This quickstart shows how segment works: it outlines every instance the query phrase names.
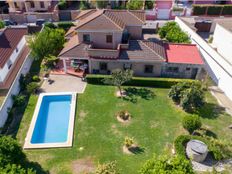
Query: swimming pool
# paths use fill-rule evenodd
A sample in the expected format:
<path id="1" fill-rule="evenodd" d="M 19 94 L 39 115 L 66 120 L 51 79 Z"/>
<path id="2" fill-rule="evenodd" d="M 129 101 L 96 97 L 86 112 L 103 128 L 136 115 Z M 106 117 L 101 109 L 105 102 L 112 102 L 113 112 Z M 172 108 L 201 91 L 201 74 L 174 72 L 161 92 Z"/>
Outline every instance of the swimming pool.
<path id="1" fill-rule="evenodd" d="M 72 146 L 73 129 L 74 123 L 75 111 L 76 97 L 76 93 L 47 93 L 43 94 L 40 94 L 35 110 L 31 123 L 27 136 L 25 141 L 24 148 L 41 148 L 62 147 L 68 147 Z"/>

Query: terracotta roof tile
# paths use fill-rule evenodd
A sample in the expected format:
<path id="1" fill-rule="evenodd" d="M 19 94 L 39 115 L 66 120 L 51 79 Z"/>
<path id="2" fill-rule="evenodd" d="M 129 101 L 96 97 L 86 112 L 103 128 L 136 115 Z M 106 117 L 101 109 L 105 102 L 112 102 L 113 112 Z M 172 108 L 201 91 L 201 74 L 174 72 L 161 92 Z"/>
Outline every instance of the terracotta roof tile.
<path id="1" fill-rule="evenodd" d="M 59 55 L 59 57 L 79 57 L 83 58 L 84 57 L 88 57 L 88 53 L 87 52 L 86 47 L 88 47 L 88 44 L 83 43 L 79 43 L 77 37 L 78 36 L 73 36 L 65 45 L 65 46 Z"/>
<path id="2" fill-rule="evenodd" d="M 3 32 L 2 30 L 2 34 L 0 34 L 0 67 L 3 68 L 5 64 L 10 57 L 13 52 L 16 48 L 18 44 L 25 34 L 27 34 L 27 28 L 6 28 Z"/>
<path id="3" fill-rule="evenodd" d="M 94 9 L 90 9 L 88 10 L 83 10 L 79 13 L 75 19 L 77 20 L 81 20 L 85 18 L 86 17 L 87 17 L 92 14 L 96 12 L 98 10 Z"/>
<path id="4" fill-rule="evenodd" d="M 136 25 L 140 25 L 144 24 L 145 20 L 145 15 L 144 11 L 137 11 L 129 10 L 131 11 L 125 10 L 114 10 L 104 9 L 106 10 L 87 11 L 82 12 L 83 14 L 77 18 L 80 19 L 80 20 L 76 27 L 76 29 L 77 29 L 85 25 L 96 19 L 100 16 L 104 16 L 107 17 L 106 20 L 104 20 L 98 21 L 99 25 L 105 26 L 107 25 L 105 24 L 110 21 L 114 23 L 115 24 L 115 28 L 119 27 L 122 30 L 126 26 Z M 103 28 L 95 27 L 91 26 L 91 29 L 101 29 Z"/>
<path id="5" fill-rule="evenodd" d="M 129 43 L 129 49 L 127 50 L 122 50 L 120 54 L 120 59 L 130 60 L 134 60 L 151 61 L 155 61 L 162 62 L 166 61 L 166 56 L 164 47 L 158 43 L 154 42 L 138 40 L 130 40 Z M 148 43 L 149 42 L 151 43 Z"/>

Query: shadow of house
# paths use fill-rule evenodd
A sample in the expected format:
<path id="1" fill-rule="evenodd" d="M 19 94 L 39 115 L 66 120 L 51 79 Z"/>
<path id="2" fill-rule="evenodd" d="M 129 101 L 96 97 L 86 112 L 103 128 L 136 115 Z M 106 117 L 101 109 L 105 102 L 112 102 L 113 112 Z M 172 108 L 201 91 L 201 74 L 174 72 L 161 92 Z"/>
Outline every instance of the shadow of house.
<path id="1" fill-rule="evenodd" d="M 153 99 L 155 96 L 154 92 L 152 90 L 145 88 L 140 88 L 130 87 L 125 89 L 126 97 L 122 98 L 125 100 L 129 101 L 133 103 L 136 103 L 138 99 L 139 98 L 147 100 Z"/>
<path id="2" fill-rule="evenodd" d="M 210 103 L 205 103 L 204 106 L 203 106 L 195 111 L 194 113 L 198 115 L 203 118 L 214 119 L 215 119 L 225 112 L 225 108 L 217 105 L 218 104 Z"/>

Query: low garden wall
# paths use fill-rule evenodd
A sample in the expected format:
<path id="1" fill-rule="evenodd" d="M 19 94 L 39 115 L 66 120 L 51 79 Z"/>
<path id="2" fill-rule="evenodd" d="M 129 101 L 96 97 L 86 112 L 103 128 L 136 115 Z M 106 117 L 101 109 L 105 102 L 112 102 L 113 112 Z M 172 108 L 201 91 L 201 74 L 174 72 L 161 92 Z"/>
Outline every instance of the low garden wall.
<path id="1" fill-rule="evenodd" d="M 186 81 L 190 82 L 194 80 L 188 79 L 183 79 L 165 78 L 153 78 L 137 77 L 133 77 L 132 80 L 124 84 L 126 85 L 123 86 L 133 86 L 150 87 L 156 87 L 165 88 L 169 88 L 177 83 L 182 81 Z M 86 79 L 89 84 L 99 84 L 103 85 L 104 84 L 103 81 L 104 78 L 110 78 L 110 76 L 104 75 L 97 75 L 89 74 L 91 75 L 87 75 Z"/>

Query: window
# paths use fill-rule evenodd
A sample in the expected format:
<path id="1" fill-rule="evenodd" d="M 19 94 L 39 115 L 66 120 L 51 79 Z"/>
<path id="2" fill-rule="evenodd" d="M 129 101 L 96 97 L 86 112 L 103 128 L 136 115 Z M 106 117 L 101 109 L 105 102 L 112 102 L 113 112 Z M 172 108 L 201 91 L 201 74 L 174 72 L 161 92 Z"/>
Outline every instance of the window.
<path id="1" fill-rule="evenodd" d="M 41 8 L 45 8 L 45 6 L 44 2 L 40 1 L 40 6 Z"/>
<path id="2" fill-rule="evenodd" d="M 123 66 L 124 70 L 131 69 L 132 69 L 132 64 L 128 63 L 125 63 Z"/>
<path id="3" fill-rule="evenodd" d="M 35 8 L 35 6 L 34 2 L 30 1 L 30 6 L 31 8 Z"/>
<path id="4" fill-rule="evenodd" d="M 153 73 L 153 65 L 145 65 L 145 67 L 144 72 L 147 73 Z"/>
<path id="5" fill-rule="evenodd" d="M 90 42 L 90 35 L 88 34 L 84 34 L 83 37 L 83 41 L 86 42 Z"/>
<path id="6" fill-rule="evenodd" d="M 10 59 L 7 63 L 8 69 L 10 69 L 12 65 L 12 63 Z"/>
<path id="7" fill-rule="evenodd" d="M 16 54 L 18 52 L 18 48 L 16 46 Z"/>
<path id="8" fill-rule="evenodd" d="M 107 71 L 107 63 L 103 62 L 100 62 L 100 70 L 103 71 Z"/>
<path id="9" fill-rule="evenodd" d="M 187 67 L 186 70 L 186 71 L 190 71 L 191 68 Z"/>
<path id="10" fill-rule="evenodd" d="M 108 43 L 112 43 L 112 39 L 113 41 L 112 36 L 113 35 L 106 35 L 106 42 Z"/>
<path id="11" fill-rule="evenodd" d="M 14 2 L 14 4 L 15 8 L 19 8 L 17 2 Z"/>
<path id="12" fill-rule="evenodd" d="M 179 71 L 179 68 L 177 67 L 168 67 L 167 70 L 167 72 L 176 73 L 180 72 Z"/>

